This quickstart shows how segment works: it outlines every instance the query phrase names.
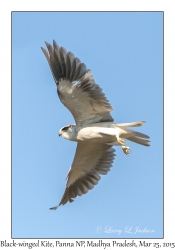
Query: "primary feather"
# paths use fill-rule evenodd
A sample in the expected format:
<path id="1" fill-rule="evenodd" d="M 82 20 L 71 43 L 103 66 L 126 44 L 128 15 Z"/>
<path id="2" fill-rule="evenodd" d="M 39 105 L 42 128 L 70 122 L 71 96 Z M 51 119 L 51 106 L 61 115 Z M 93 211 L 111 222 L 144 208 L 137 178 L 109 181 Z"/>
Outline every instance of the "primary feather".
<path id="1" fill-rule="evenodd" d="M 57 86 L 58 95 L 61 101 L 70 111 L 74 117 L 77 125 L 90 124 L 90 123 L 108 121 L 114 121 L 110 113 L 112 111 L 112 107 L 99 86 L 95 82 L 91 71 L 87 69 L 85 64 L 80 62 L 80 60 L 74 56 L 74 54 L 66 51 L 63 47 L 59 47 L 55 41 L 53 43 L 53 48 L 47 41 L 46 44 L 48 51 L 43 48 L 42 49 L 46 57 L 51 69 L 54 78 Z M 77 82 L 76 84 L 72 83 L 75 81 Z"/>

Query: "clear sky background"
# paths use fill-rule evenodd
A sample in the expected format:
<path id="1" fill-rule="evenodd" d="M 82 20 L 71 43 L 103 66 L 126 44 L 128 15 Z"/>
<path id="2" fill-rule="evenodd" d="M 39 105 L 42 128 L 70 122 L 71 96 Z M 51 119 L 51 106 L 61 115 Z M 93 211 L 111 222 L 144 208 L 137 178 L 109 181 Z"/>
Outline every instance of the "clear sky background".
<path id="1" fill-rule="evenodd" d="M 159 238 L 163 236 L 163 14 L 159 12 L 85 12 L 63 13 L 15 12 L 12 16 L 12 237 L 17 238 L 153 238 Z M 132 148 L 131 156 L 126 156 L 120 147 L 116 147 L 116 157 L 110 172 L 100 180 L 97 186 L 85 195 L 76 198 L 74 202 L 60 207 L 54 212 L 48 209 L 57 205 L 62 197 L 66 184 L 65 178 L 73 159 L 77 144 L 58 137 L 58 130 L 66 124 L 75 123 L 71 113 L 62 105 L 57 95 L 55 83 L 44 55 L 39 46 L 45 46 L 44 41 L 52 42 L 54 38 L 60 46 L 72 52 L 92 70 L 96 83 L 100 85 L 114 109 L 112 115 L 117 123 L 145 120 L 147 124 L 137 129 L 151 137 L 151 147 L 146 147 L 130 142 L 126 144 Z M 146 229 L 147 232 L 136 232 L 136 227 L 140 230 Z"/>

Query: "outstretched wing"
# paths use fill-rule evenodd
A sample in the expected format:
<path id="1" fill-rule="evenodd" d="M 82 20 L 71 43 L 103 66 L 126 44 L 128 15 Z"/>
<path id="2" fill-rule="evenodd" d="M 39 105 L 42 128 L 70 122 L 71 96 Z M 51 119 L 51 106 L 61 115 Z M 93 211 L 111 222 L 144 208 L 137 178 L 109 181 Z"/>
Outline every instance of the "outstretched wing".
<path id="1" fill-rule="evenodd" d="M 115 151 L 111 146 L 104 144 L 90 143 L 86 143 L 82 142 L 78 143 L 75 156 L 71 167 L 68 173 L 67 177 L 68 179 L 65 191 L 61 200 L 59 204 L 56 207 L 50 208 L 56 210 L 58 206 L 66 204 L 68 201 L 73 202 L 75 197 L 85 194 L 90 190 L 97 184 L 100 179 L 100 174 L 104 175 L 107 174 L 111 167 L 114 160 L 115 155 Z"/>
<path id="2" fill-rule="evenodd" d="M 57 90 L 59 97 L 61 101 L 69 110 L 72 114 L 75 120 L 77 125 L 91 124 L 92 123 L 106 121 L 114 121 L 110 113 L 112 111 L 112 107 L 99 86 L 95 82 L 91 71 L 86 69 L 86 65 L 83 63 L 81 63 L 79 59 L 75 57 L 73 53 L 67 52 L 65 48 L 58 46 L 54 40 L 53 42 L 53 47 L 48 43 L 46 41 L 47 50 L 41 47 L 46 57 L 52 72 L 55 81 L 57 86 Z"/>

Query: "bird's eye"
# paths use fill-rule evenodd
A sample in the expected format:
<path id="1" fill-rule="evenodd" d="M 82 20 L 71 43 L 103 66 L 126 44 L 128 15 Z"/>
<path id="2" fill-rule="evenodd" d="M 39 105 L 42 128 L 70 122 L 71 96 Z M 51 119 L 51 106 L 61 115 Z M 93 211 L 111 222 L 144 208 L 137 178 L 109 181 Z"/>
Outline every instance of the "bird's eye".
<path id="1" fill-rule="evenodd" d="M 68 129 L 68 127 L 66 127 L 62 128 L 63 131 L 67 131 Z"/>

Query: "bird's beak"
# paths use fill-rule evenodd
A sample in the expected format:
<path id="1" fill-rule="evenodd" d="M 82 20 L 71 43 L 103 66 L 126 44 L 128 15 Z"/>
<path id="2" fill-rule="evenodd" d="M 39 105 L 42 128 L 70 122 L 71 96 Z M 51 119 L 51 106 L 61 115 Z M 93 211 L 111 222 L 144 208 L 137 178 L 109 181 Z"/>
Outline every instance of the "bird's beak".
<path id="1" fill-rule="evenodd" d="M 61 136 L 61 132 L 59 132 L 59 138 Z"/>

